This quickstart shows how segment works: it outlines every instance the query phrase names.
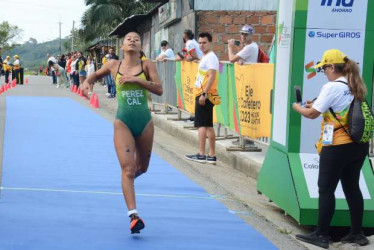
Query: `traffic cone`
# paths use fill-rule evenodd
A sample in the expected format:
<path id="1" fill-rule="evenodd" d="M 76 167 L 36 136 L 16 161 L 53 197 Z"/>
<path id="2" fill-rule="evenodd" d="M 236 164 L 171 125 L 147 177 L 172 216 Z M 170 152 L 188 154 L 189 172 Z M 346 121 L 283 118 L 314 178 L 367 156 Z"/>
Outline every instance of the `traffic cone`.
<path id="1" fill-rule="evenodd" d="M 11 86 L 14 87 L 16 86 L 16 79 L 14 78 L 12 82 L 13 85 Z"/>
<path id="2" fill-rule="evenodd" d="M 0 94 L 4 92 L 3 87 L 3 85 L 1 85 L 0 90 Z"/>
<path id="3" fill-rule="evenodd" d="M 25 85 L 28 85 L 28 78 L 25 78 Z"/>
<path id="4" fill-rule="evenodd" d="M 90 106 L 93 106 L 93 101 L 95 94 L 96 93 L 92 92 L 89 102 Z"/>
<path id="5" fill-rule="evenodd" d="M 99 108 L 99 100 L 97 95 L 95 94 L 93 98 L 93 102 L 92 106 L 95 108 Z"/>

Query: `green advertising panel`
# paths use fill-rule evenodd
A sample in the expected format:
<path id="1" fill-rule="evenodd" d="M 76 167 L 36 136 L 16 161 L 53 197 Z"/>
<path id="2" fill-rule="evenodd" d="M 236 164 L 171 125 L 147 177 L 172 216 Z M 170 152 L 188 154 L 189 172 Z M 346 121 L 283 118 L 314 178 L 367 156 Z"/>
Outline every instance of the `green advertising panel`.
<path id="1" fill-rule="evenodd" d="M 333 48 L 341 50 L 358 63 L 368 90 L 367 100 L 371 101 L 373 89 L 374 48 L 372 44 L 374 37 L 374 1 L 368 0 L 357 1 L 347 0 L 280 0 L 277 21 L 277 45 L 275 51 L 276 55 L 271 143 L 258 178 L 258 190 L 274 202 L 302 225 L 316 225 L 318 213 L 318 188 L 319 158 L 314 145 L 320 135 L 320 128 L 321 118 L 309 119 L 302 117 L 290 107 L 295 100 L 294 86 L 300 86 L 303 100 L 311 100 L 318 95 L 323 85 L 328 81 L 325 75 L 312 67 L 320 61 L 324 51 Z M 373 168 L 367 158 L 362 169 L 359 184 L 364 200 L 364 217 L 363 226 L 368 227 L 374 227 L 374 179 Z M 349 209 L 340 183 L 335 191 L 336 208 L 331 226 L 350 226 Z"/>

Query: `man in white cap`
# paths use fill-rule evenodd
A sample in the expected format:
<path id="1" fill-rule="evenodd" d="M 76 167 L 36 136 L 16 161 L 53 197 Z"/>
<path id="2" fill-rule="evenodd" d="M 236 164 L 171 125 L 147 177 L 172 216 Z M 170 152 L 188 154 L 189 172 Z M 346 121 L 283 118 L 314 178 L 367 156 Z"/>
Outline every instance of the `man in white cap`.
<path id="1" fill-rule="evenodd" d="M 252 38 L 254 31 L 251 25 L 245 25 L 241 28 L 240 33 L 241 35 L 240 44 L 238 45 L 235 44 L 235 40 L 233 39 L 228 40 L 228 55 L 230 62 L 235 63 L 233 62 L 238 62 L 242 64 L 245 63 L 257 63 L 258 56 L 259 50 L 258 44 L 254 42 L 253 43 Z M 240 48 L 240 50 L 238 53 L 234 54 L 235 49 L 237 49 Z"/>

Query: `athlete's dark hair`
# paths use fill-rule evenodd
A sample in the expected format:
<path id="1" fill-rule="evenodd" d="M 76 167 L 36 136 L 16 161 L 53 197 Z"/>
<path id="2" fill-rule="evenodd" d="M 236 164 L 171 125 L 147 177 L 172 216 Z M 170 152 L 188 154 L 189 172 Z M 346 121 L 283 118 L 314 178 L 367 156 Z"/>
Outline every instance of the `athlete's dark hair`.
<path id="1" fill-rule="evenodd" d="M 191 30 L 187 29 L 185 30 L 184 31 L 184 35 L 185 33 L 188 38 L 189 40 L 190 38 L 190 40 L 194 38 L 194 34 Z"/>
<path id="2" fill-rule="evenodd" d="M 209 42 L 212 42 L 212 37 L 210 33 L 206 32 L 202 32 L 199 34 L 199 38 L 207 38 Z"/>

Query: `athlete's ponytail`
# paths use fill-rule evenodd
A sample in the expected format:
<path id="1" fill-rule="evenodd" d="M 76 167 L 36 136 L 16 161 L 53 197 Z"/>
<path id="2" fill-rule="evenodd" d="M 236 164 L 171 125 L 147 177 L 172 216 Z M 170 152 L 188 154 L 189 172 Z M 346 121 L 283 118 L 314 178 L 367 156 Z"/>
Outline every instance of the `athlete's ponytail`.
<path id="1" fill-rule="evenodd" d="M 348 81 L 348 85 L 351 92 L 354 96 L 362 101 L 365 99 L 366 91 L 367 93 L 366 87 L 360 75 L 359 67 L 355 61 L 347 57 L 344 59 L 345 63 L 339 64 L 334 64 L 335 68 L 336 71 L 343 74 L 343 75 L 347 77 Z"/>

